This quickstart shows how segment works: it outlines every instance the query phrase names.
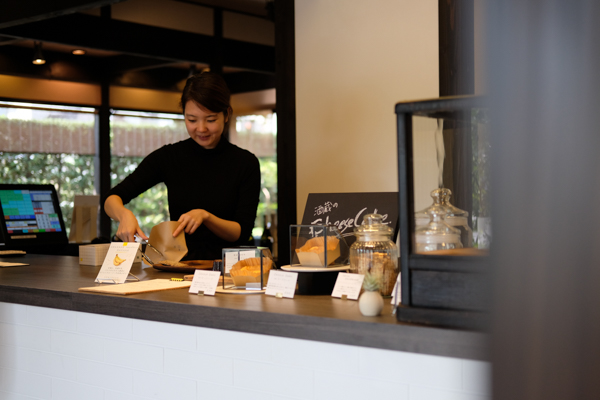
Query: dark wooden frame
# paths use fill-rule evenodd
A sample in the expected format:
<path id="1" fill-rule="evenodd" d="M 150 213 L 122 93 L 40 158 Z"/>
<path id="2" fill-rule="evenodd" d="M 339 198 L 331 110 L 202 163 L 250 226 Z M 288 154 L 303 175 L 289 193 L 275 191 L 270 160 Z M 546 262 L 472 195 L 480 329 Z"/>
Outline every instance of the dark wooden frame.
<path id="1" fill-rule="evenodd" d="M 439 28 L 438 32 L 439 48 L 439 97 L 475 94 L 475 60 L 474 37 L 474 0 L 438 0 L 438 14 Z"/>
<path id="2" fill-rule="evenodd" d="M 438 114 L 443 115 L 482 106 L 484 101 L 480 98 L 469 96 L 459 96 L 406 103 L 397 103 L 396 108 L 398 136 L 398 163 L 401 271 L 402 277 L 401 304 L 397 309 L 398 321 L 470 329 L 485 329 L 487 325 L 487 315 L 485 311 L 488 307 L 487 296 L 487 257 L 436 256 L 413 253 L 415 224 L 414 189 L 414 173 L 412 147 L 412 115 Z"/>
<path id="3" fill-rule="evenodd" d="M 277 215 L 279 228 L 277 232 L 278 250 L 278 265 L 286 265 L 290 263 L 289 226 L 297 223 L 297 209 L 296 142 L 296 114 L 295 91 L 295 27 L 294 0 L 275 0 L 274 7 L 275 14 L 276 94 L 277 129 L 277 154 L 278 208 Z"/>

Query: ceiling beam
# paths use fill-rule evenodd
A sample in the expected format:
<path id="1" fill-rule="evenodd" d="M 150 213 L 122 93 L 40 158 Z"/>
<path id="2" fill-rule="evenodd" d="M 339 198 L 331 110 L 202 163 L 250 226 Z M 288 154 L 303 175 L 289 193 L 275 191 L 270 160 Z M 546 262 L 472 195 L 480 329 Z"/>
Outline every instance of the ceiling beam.
<path id="1" fill-rule="evenodd" d="M 70 14 L 77 12 L 100 7 L 117 3 L 124 0 L 30 0 L 8 1 L 0 1 L 0 29 L 55 17 Z"/>
<path id="2" fill-rule="evenodd" d="M 120 55 L 100 58 L 109 75 L 114 75 L 127 72 L 139 71 L 171 66 L 179 62 L 146 57 L 133 56 L 126 54 L 122 54 Z"/>
<path id="3" fill-rule="evenodd" d="M 0 35 L 46 42 L 59 43 L 74 46 L 118 52 L 136 56 L 160 59 L 167 61 L 209 64 L 217 51 L 215 38 L 210 36 L 162 28 L 82 14 L 73 14 L 0 29 Z M 229 39 L 222 39 L 222 47 L 224 67 L 234 67 L 262 73 L 275 73 L 275 47 Z"/>
<path id="4" fill-rule="evenodd" d="M 0 49 L 0 73 L 6 75 L 87 83 L 99 84 L 102 77 L 107 77 L 111 85 L 162 90 L 181 92 L 181 82 L 188 77 L 190 70 L 174 67 L 167 63 L 155 59 L 137 58 L 130 56 L 121 56 L 93 58 L 72 55 L 67 53 L 44 51 L 44 55 L 47 62 L 43 65 L 32 65 L 32 50 L 26 47 L 6 46 Z M 247 72 L 224 73 L 224 77 L 232 94 L 275 88 L 275 77 L 271 74 Z"/>
<path id="5" fill-rule="evenodd" d="M 224 74 L 223 76 L 232 94 L 256 91 L 275 88 L 276 81 L 274 75 L 249 72 L 239 72 L 233 73 Z"/>

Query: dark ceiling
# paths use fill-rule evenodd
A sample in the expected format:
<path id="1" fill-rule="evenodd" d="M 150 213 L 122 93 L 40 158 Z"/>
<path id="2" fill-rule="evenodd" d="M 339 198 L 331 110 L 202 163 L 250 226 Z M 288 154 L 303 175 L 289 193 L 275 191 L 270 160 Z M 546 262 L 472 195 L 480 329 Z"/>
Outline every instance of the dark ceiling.
<path id="1" fill-rule="evenodd" d="M 273 46 L 222 38 L 222 13 L 227 10 L 259 18 L 269 19 L 272 15 L 273 2 L 269 0 L 219 0 L 177 1 L 213 9 L 215 30 L 212 36 L 111 19 L 111 5 L 125 0 L 21 0 L 17 2 L 0 1 L 0 74 L 93 83 L 107 83 L 115 85 L 163 90 L 180 91 L 182 83 L 192 71 L 198 71 L 208 67 L 213 71 L 222 72 L 232 92 L 236 93 L 275 88 L 275 51 Z M 34 42 L 41 42 L 46 65 L 32 64 Z M 87 50 L 85 56 L 77 56 L 70 53 L 75 47 Z M 90 10 L 99 10 L 99 16 L 83 13 Z"/>

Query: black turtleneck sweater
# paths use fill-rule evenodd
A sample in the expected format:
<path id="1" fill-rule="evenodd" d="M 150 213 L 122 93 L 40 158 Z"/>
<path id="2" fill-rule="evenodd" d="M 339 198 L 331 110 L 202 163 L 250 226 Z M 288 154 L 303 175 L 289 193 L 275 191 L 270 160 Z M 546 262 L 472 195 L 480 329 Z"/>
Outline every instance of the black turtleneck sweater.
<path id="1" fill-rule="evenodd" d="M 181 215 L 194 209 L 203 209 L 222 219 L 238 222 L 242 228 L 238 242 L 229 242 L 219 238 L 202 224 L 193 235 L 186 234 L 188 253 L 185 259 L 194 260 L 203 260 L 220 259 L 222 248 L 246 245 L 254 225 L 261 187 L 261 179 L 259 162 L 255 155 L 232 144 L 222 136 L 215 149 L 205 149 L 190 138 L 186 140 L 164 146 L 149 154 L 140 164 L 136 170 L 111 190 L 107 196 L 118 195 L 125 205 L 139 195 L 160 182 L 164 182 L 168 190 L 169 211 L 171 220 L 177 221 Z"/>

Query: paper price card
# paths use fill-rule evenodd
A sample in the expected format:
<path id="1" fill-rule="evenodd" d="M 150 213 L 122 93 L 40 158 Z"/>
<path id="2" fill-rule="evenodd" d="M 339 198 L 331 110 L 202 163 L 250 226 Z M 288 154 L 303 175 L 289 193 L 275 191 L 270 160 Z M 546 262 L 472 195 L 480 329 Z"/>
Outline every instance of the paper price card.
<path id="1" fill-rule="evenodd" d="M 345 273 L 339 272 L 332 294 L 332 297 L 343 298 L 341 297 L 345 295 L 349 299 L 353 300 L 357 300 L 361 289 L 364 278 L 364 275 L 360 274 Z"/>
<path id="2" fill-rule="evenodd" d="M 256 257 L 256 253 L 255 250 L 243 250 L 245 251 L 240 251 L 239 254 L 240 261 L 243 260 L 250 258 Z"/>
<path id="3" fill-rule="evenodd" d="M 273 270 L 271 270 L 269 274 L 268 282 L 265 294 L 268 295 L 279 297 L 293 298 L 295 293 L 296 285 L 298 274 L 297 272 L 288 272 Z"/>
<path id="4" fill-rule="evenodd" d="M 225 273 L 230 273 L 230 271 L 233 265 L 239 261 L 239 252 L 229 252 L 225 253 Z"/>
<path id="5" fill-rule="evenodd" d="M 246 259 L 255 257 L 255 250 L 245 250 L 237 252 L 230 251 L 225 253 L 225 274 L 229 273 L 233 265 L 239 261 Z"/>
<path id="6" fill-rule="evenodd" d="M 215 295 L 216 288 L 219 280 L 220 275 L 220 271 L 214 271 L 196 270 L 193 278 L 189 293 L 198 294 L 201 292 L 205 295 Z"/>
<path id="7" fill-rule="evenodd" d="M 98 275 L 95 281 L 99 283 L 124 283 L 128 275 L 135 260 L 140 244 L 133 242 L 113 242 L 110 246 Z"/>

